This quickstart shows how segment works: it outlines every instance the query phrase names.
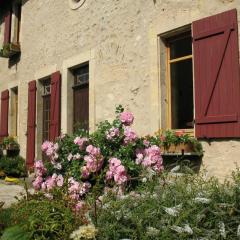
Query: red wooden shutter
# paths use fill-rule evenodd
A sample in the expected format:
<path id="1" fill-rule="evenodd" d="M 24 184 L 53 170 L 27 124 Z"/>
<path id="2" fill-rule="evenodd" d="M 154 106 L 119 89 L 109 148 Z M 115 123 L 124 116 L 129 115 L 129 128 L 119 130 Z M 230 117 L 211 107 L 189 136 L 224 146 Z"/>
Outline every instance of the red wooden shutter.
<path id="1" fill-rule="evenodd" d="M 9 103 L 9 90 L 6 90 L 1 93 L 1 116 L 0 133 L 0 141 L 2 141 L 4 137 L 8 136 L 8 121 Z"/>
<path id="2" fill-rule="evenodd" d="M 28 167 L 32 167 L 34 163 L 35 155 L 35 139 L 36 119 L 36 81 L 34 80 L 28 83 L 28 111 L 27 130 L 27 165 Z"/>
<path id="3" fill-rule="evenodd" d="M 12 14 L 11 7 L 9 7 L 9 9 L 6 15 L 4 20 L 5 22 L 4 38 L 4 44 L 10 43 L 11 39 L 11 28 Z"/>
<path id="4" fill-rule="evenodd" d="M 51 90 L 50 117 L 50 126 L 49 137 L 50 141 L 54 141 L 53 140 L 60 135 L 60 105 L 61 85 L 61 76 L 59 71 L 56 72 L 51 75 Z"/>
<path id="5" fill-rule="evenodd" d="M 238 38 L 237 12 L 235 9 L 193 22 L 194 71 L 195 87 L 195 118 L 196 124 L 195 129 L 196 137 L 205 138 L 240 137 L 240 98 L 239 71 Z"/>

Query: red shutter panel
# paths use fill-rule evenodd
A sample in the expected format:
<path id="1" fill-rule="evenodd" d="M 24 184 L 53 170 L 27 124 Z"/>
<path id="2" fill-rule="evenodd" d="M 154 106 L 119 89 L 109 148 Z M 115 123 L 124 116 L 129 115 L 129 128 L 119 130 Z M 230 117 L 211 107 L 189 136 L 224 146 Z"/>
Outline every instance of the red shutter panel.
<path id="1" fill-rule="evenodd" d="M 50 103 L 51 101 L 50 110 L 50 130 L 49 137 L 50 141 L 54 141 L 56 137 L 58 137 L 60 134 L 60 105 L 61 85 L 61 76 L 59 71 L 56 72 L 51 75 L 51 98 Z"/>
<path id="2" fill-rule="evenodd" d="M 11 28 L 12 14 L 11 7 L 9 7 L 9 9 L 6 15 L 4 20 L 5 24 L 4 37 L 4 44 L 10 43 L 11 39 Z"/>
<path id="3" fill-rule="evenodd" d="M 0 133 L 0 140 L 2 141 L 4 137 L 8 136 L 8 121 L 9 103 L 9 90 L 6 90 L 1 93 L 1 116 Z"/>
<path id="4" fill-rule="evenodd" d="M 240 137 L 240 98 L 239 71 L 238 38 L 237 12 L 235 9 L 193 22 L 193 42 L 195 93 L 195 131 L 196 137 L 201 138 L 205 137 L 209 138 Z"/>
<path id="5" fill-rule="evenodd" d="M 36 119 L 36 81 L 34 80 L 28 83 L 28 110 L 27 129 L 27 165 L 28 167 L 32 167 L 34 163 L 35 155 L 35 139 Z"/>

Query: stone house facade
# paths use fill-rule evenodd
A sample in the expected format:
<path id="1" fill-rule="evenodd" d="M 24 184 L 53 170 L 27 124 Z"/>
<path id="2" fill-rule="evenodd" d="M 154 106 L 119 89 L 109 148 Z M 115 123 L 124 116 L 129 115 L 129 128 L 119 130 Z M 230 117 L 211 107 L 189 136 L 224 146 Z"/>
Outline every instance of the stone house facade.
<path id="1" fill-rule="evenodd" d="M 212 176 L 227 177 L 240 161 L 240 138 L 239 83 L 239 43 L 238 27 L 240 19 L 240 0 L 179 0 L 139 0 L 135 1 L 125 0 L 16 0 L 8 1 L 0 0 L 0 43 L 12 49 L 6 53 L 12 55 L 0 58 L 1 125 L 1 137 L 8 135 L 17 136 L 21 149 L 21 155 L 26 156 L 30 165 L 33 158 L 42 158 L 40 147 L 43 140 L 57 133 L 59 125 L 62 133 L 72 133 L 75 123 L 79 122 L 93 132 L 97 122 L 106 119 L 112 120 L 116 105 L 121 104 L 134 113 L 135 119 L 134 128 L 142 135 L 151 134 L 161 129 L 171 128 L 176 129 L 185 129 L 201 139 L 204 149 L 203 165 Z M 50 113 L 50 102 L 55 106 L 54 113 Z M 55 124 L 55 130 L 49 131 L 50 124 Z M 27 155 L 27 148 L 31 153 Z"/>

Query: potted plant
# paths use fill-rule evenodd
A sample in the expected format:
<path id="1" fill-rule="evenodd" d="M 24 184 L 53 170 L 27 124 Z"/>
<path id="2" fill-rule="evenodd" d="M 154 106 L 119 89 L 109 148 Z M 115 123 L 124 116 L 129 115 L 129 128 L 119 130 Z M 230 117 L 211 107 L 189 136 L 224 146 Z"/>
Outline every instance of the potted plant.
<path id="1" fill-rule="evenodd" d="M 2 47 L 2 49 L 0 49 L 0 57 L 8 58 L 18 53 L 20 53 L 20 45 L 17 43 L 6 43 L 8 44 L 4 44 Z"/>
<path id="2" fill-rule="evenodd" d="M 19 154 L 20 150 L 20 146 L 16 140 L 13 136 L 8 136 L 10 137 L 5 137 L 2 144 L 4 149 L 7 151 L 7 155 L 10 156 L 17 156 Z"/>
<path id="3" fill-rule="evenodd" d="M 201 143 L 194 138 L 192 137 L 188 134 L 183 131 L 185 130 L 172 131 L 174 130 L 167 130 L 161 134 L 160 137 L 162 149 L 163 152 L 172 153 L 182 153 L 197 152 L 201 153 L 202 151 Z"/>

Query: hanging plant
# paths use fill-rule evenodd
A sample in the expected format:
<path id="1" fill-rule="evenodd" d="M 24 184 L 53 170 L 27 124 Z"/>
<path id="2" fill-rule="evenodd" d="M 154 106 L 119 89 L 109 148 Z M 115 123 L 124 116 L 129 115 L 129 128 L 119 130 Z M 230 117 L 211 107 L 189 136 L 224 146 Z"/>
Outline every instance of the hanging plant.
<path id="1" fill-rule="evenodd" d="M 1 48 L 0 51 L 0 57 L 8 58 L 20 52 L 20 45 L 18 44 L 10 43 L 6 43 L 8 44 L 3 44 L 2 50 Z"/>

